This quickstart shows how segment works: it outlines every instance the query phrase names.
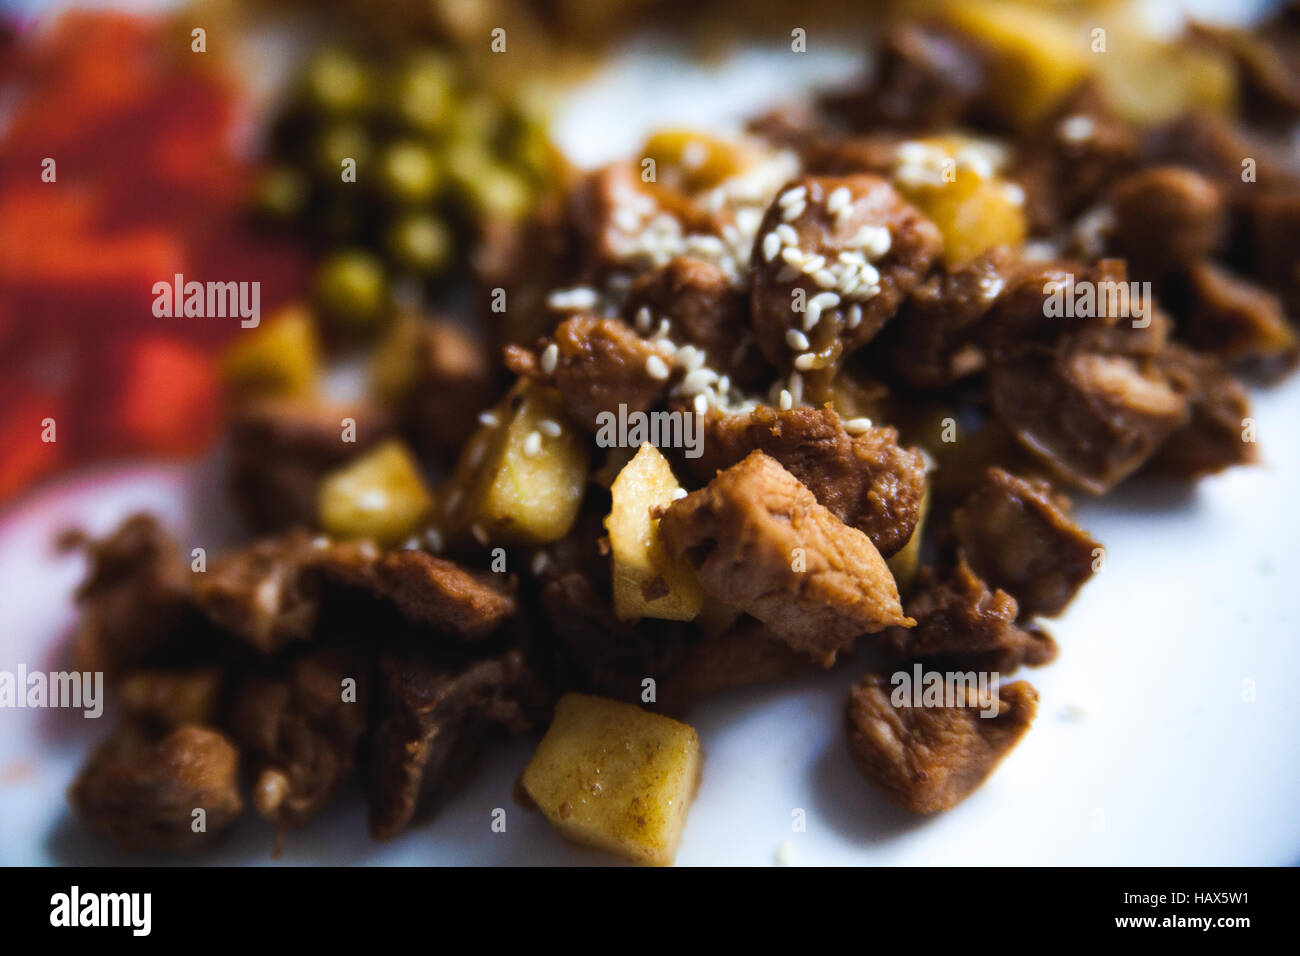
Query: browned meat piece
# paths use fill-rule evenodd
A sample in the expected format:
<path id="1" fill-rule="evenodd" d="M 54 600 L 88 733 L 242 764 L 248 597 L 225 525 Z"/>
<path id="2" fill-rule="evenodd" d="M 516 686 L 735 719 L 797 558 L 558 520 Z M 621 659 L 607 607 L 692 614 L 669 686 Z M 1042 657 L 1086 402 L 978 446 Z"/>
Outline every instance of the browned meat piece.
<path id="1" fill-rule="evenodd" d="M 1101 546 L 1071 520 L 1067 513 L 1069 502 L 1053 493 L 1047 483 L 1026 481 L 999 468 L 988 468 L 980 485 L 954 514 L 953 523 L 957 541 L 975 573 L 994 586 L 1008 590 L 1017 599 L 1023 614 L 1053 616 L 1062 612 L 1078 590 L 1093 572 L 1094 550 Z"/>
<path id="2" fill-rule="evenodd" d="M 1110 245 L 1117 254 L 1128 259 L 1134 272 L 1144 278 L 1158 278 L 1179 267 L 1207 257 L 1216 249 L 1224 237 L 1226 226 L 1225 206 L 1220 191 L 1210 179 L 1190 169 L 1176 166 L 1160 166 L 1134 172 L 1117 181 L 1109 194 L 1115 220 Z"/>
<path id="3" fill-rule="evenodd" d="M 1245 361 L 1294 360 L 1297 340 L 1277 297 L 1254 284 L 1209 261 L 1202 261 L 1191 266 L 1186 272 L 1186 286 L 1189 303 L 1185 317 L 1179 324 L 1179 332 L 1195 349 L 1212 353 L 1228 364 Z"/>
<path id="4" fill-rule="evenodd" d="M 976 46 L 959 34 L 931 24 L 904 23 L 890 29 L 878 52 L 874 75 L 864 88 L 823 98 L 823 108 L 855 130 L 873 130 L 884 126 L 912 130 L 936 130 L 960 124 L 986 89 L 986 60 Z"/>
<path id="5" fill-rule="evenodd" d="M 757 387 L 769 370 L 754 342 L 749 327 L 747 302 L 743 294 L 733 288 L 725 272 L 710 263 L 690 257 L 678 257 L 634 280 L 623 314 L 631 322 L 640 314 L 649 321 L 649 329 L 657 329 L 662 318 L 670 322 L 669 338 L 678 345 L 692 344 L 706 352 L 708 366 L 728 375 L 741 387 Z"/>
<path id="6" fill-rule="evenodd" d="M 367 786 L 370 832 L 378 839 L 390 839 L 414 821 L 433 812 L 444 797 L 465 780 L 468 771 L 485 747 L 499 735 L 524 733 L 538 725 L 545 695 L 520 651 L 512 650 L 499 656 L 461 665 L 443 664 L 418 651 L 386 652 L 380 662 L 381 711 L 370 741 Z"/>
<path id="7" fill-rule="evenodd" d="M 856 636 L 894 625 L 909 626 L 915 622 L 903 615 L 895 582 L 883 558 L 865 534 L 843 523 L 774 459 L 757 450 L 735 466 L 719 473 L 707 487 L 673 503 L 662 515 L 659 532 L 669 552 L 692 563 L 707 594 L 758 618 L 789 645 L 828 667 Z"/>
<path id="8" fill-rule="evenodd" d="M 594 433 L 598 430 L 597 416 L 602 412 L 618 413 L 620 404 L 626 405 L 628 412 L 644 411 L 661 401 L 667 390 L 671 356 L 664 356 L 621 320 L 578 315 L 565 320 L 539 345 L 538 354 L 544 354 L 551 343 L 557 346 L 556 364 L 550 377 L 559 390 L 561 398 L 573 418 Z M 508 359 L 517 373 L 548 376 L 540 361 L 533 365 L 531 354 L 526 360 L 513 349 Z M 651 369 L 659 365 L 659 377 Z"/>
<path id="9" fill-rule="evenodd" d="M 319 550 L 313 555 L 312 566 L 326 578 L 365 590 L 377 597 L 390 602 L 412 623 L 464 639 L 478 639 L 492 633 L 517 612 L 515 576 L 485 571 L 470 571 L 451 561 L 415 549 L 381 552 L 368 542 L 340 542 Z"/>
<path id="10" fill-rule="evenodd" d="M 917 524 L 926 480 L 924 458 L 918 450 L 899 447 L 896 429 L 877 426 L 850 437 L 835 411 L 801 406 L 780 412 L 761 405 L 749 415 L 710 414 L 706 419 L 701 458 L 685 460 L 692 473 L 701 482 L 710 480 L 715 472 L 736 464 L 757 449 L 777 460 L 814 494 L 819 502 L 842 521 L 866 533 L 882 556 L 889 557 L 907 544 Z"/>
<path id="11" fill-rule="evenodd" d="M 355 768 L 359 743 L 366 730 L 370 696 L 370 662 L 366 653 L 357 648 L 332 646 L 314 648 L 270 673 L 253 674 L 243 680 L 234 697 L 230 725 L 254 780 L 253 805 L 259 814 L 282 828 L 299 825 L 329 804 Z"/>
<path id="12" fill-rule="evenodd" d="M 644 268 L 653 261 L 644 244 L 644 230 L 655 218 L 662 215 L 678 220 L 686 231 L 705 224 L 705 218 L 696 214 L 684 196 L 664 183 L 642 182 L 640 166 L 634 162 L 619 162 L 587 174 L 568 197 L 568 221 L 576 236 L 581 259 L 578 277 L 580 281 L 598 281 L 614 271 Z"/>
<path id="13" fill-rule="evenodd" d="M 317 622 L 320 601 L 319 583 L 309 569 L 321 545 L 308 532 L 297 530 L 223 555 L 208 571 L 195 577 L 193 592 L 195 602 L 214 624 L 245 642 L 264 655 L 273 653 L 292 643 L 309 639 Z"/>
<path id="14" fill-rule="evenodd" d="M 489 406 L 497 396 L 499 382 L 489 350 L 477 339 L 450 321 L 418 321 L 411 357 L 412 371 L 410 385 L 400 399 L 400 412 L 406 428 L 412 433 L 413 446 L 422 450 L 429 449 L 445 457 L 453 455 L 476 427 L 475 413 Z"/>
<path id="15" fill-rule="evenodd" d="M 79 548 L 88 555 L 89 572 L 75 595 L 81 614 L 72 642 L 71 655 L 75 669 L 115 675 L 124 669 L 150 663 L 171 655 L 192 638 L 199 620 L 189 599 L 189 572 L 176 541 L 166 534 L 153 516 L 138 513 L 126 519 L 113 533 L 98 541 L 80 532 L 67 533 L 59 540 L 63 548 Z"/>
<path id="16" fill-rule="evenodd" d="M 1293 322 L 1300 316 L 1300 272 L 1295 265 L 1295 250 L 1300 247 L 1300 186 L 1293 185 L 1289 188 L 1253 193 L 1247 201 L 1245 214 L 1247 239 L 1242 261 L 1250 266 L 1253 275 L 1278 295 Z"/>
<path id="17" fill-rule="evenodd" d="M 1144 163 L 1175 165 L 1195 170 L 1213 181 L 1234 208 L 1266 191 L 1287 186 L 1294 182 L 1288 160 L 1290 146 L 1285 142 L 1258 135 L 1256 131 L 1241 127 L 1225 117 L 1207 111 L 1187 114 L 1166 125 L 1151 130 L 1145 137 L 1142 150 Z M 1253 180 L 1243 179 L 1243 160 L 1252 159 Z"/>
<path id="18" fill-rule="evenodd" d="M 123 716 L 154 732 L 163 733 L 187 724 L 208 725 L 215 723 L 223 678 L 223 672 L 214 666 L 180 671 L 160 670 L 135 671 L 124 677 L 118 689 L 118 700 Z"/>
<path id="19" fill-rule="evenodd" d="M 156 742 L 122 729 L 91 755 L 68 793 L 72 805 L 91 827 L 107 835 L 124 850 L 194 851 L 210 846 L 237 818 L 244 808 L 238 787 L 239 752 L 225 736 L 212 730 L 195 726 L 182 726 Z M 202 818 L 204 827 L 196 832 L 195 823 Z"/>
<path id="20" fill-rule="evenodd" d="M 1300 32 L 1283 15 L 1259 24 L 1251 31 L 1196 23 L 1192 25 L 1192 34 L 1197 40 L 1217 47 L 1232 57 L 1241 89 L 1239 100 L 1243 115 L 1258 122 L 1284 124 L 1293 122 L 1300 117 Z"/>
<path id="21" fill-rule="evenodd" d="M 1105 259 L 1089 270 L 1063 263 L 1029 271 L 996 305 L 989 317 L 989 394 L 994 412 L 1022 445 L 1062 480 L 1097 495 L 1109 489 L 1146 462 L 1172 432 L 1188 421 L 1187 399 L 1166 374 L 1157 357 L 1166 346 L 1168 320 L 1147 300 L 1144 319 L 1129 318 L 1136 309 L 1109 295 L 1128 287 L 1122 265 Z M 1085 317 L 1054 316 L 1048 301 L 1058 288 L 1061 301 L 1074 301 L 1084 280 L 1095 294 Z"/>
<path id="22" fill-rule="evenodd" d="M 232 494 L 244 520 L 257 532 L 281 531 L 297 526 L 315 526 L 317 519 L 317 491 L 321 478 L 391 434 L 390 424 L 373 409 L 362 407 L 337 407 L 299 399 L 266 399 L 244 404 L 235 410 L 231 426 L 231 453 L 228 478 Z M 343 441 L 345 417 L 356 421 L 355 441 Z"/>
<path id="23" fill-rule="evenodd" d="M 898 164 L 898 148 L 912 138 L 909 134 L 896 132 L 874 132 L 841 139 L 817 139 L 803 147 L 804 170 L 811 175 L 840 176 L 868 173 L 888 178 L 892 176 Z"/>
<path id="24" fill-rule="evenodd" d="M 1173 384 L 1188 400 L 1191 410 L 1190 422 L 1171 434 L 1151 461 L 1152 470 L 1181 477 L 1192 477 L 1220 471 L 1233 465 L 1253 463 L 1257 457 L 1257 446 L 1252 438 L 1247 440 L 1247 420 L 1251 415 L 1249 396 L 1239 383 L 1211 356 L 1201 355 L 1172 344 L 1160 358 L 1162 368 Z"/>
<path id="25" fill-rule="evenodd" d="M 1017 270 L 1017 262 L 1010 251 L 998 246 L 948 272 L 932 277 L 914 291 L 884 333 L 882 341 L 888 340 L 889 370 L 905 383 L 917 388 L 941 388 L 984 370 L 985 354 L 978 341 L 981 323 Z"/>
<path id="26" fill-rule="evenodd" d="M 891 702 L 891 694 L 899 689 L 883 677 L 869 674 L 851 691 L 847 713 L 850 749 L 862 773 L 900 807 L 915 813 L 933 813 L 954 807 L 981 785 L 1029 727 L 1036 712 L 1038 694 L 1029 684 L 1021 681 L 999 687 L 996 713 L 984 718 L 974 692 L 961 698 L 959 706 L 941 707 L 911 706 L 911 700 L 898 707 Z"/>
<path id="27" fill-rule="evenodd" d="M 891 628 L 881 636 L 893 659 L 905 662 L 919 658 L 952 659 L 980 664 L 1006 674 L 1023 663 L 1034 667 L 1055 658 L 1056 645 L 1050 637 L 1037 629 L 1016 626 L 1020 611 L 1016 599 L 1001 589 L 992 590 L 970 567 L 960 552 L 951 571 L 942 577 L 932 565 L 921 569 L 905 606 L 906 613 L 918 622 L 912 629 Z"/>
<path id="28" fill-rule="evenodd" d="M 768 360 L 784 372 L 797 371 L 804 377 L 804 393 L 815 400 L 824 394 L 843 360 L 873 338 L 898 309 L 905 297 L 919 284 L 942 249 L 943 239 L 937 227 L 901 197 L 885 179 L 870 174 L 841 177 L 804 177 L 784 186 L 764 217 L 755 243 L 751 308 L 753 328 L 760 348 Z"/>

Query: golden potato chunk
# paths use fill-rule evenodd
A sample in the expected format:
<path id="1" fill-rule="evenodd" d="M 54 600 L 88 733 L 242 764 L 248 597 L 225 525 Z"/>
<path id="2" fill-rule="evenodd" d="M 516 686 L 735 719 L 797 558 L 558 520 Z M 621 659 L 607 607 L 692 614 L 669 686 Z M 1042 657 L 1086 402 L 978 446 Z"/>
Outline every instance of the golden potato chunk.
<path id="1" fill-rule="evenodd" d="M 645 617 L 674 620 L 692 620 L 701 612 L 703 593 L 690 566 L 669 556 L 659 538 L 658 521 L 650 512 L 657 507 L 666 507 L 685 493 L 676 480 L 668 462 L 655 446 L 646 443 L 621 471 L 611 486 L 612 508 L 604 523 L 610 538 L 614 605 L 616 616 L 624 620 L 635 620 Z"/>
<path id="2" fill-rule="evenodd" d="M 315 326 L 306 308 L 299 306 L 287 306 L 268 318 L 264 324 L 241 337 L 225 354 L 222 361 L 222 371 L 227 381 L 236 392 L 296 396 L 309 395 L 315 391 L 320 373 L 320 351 Z"/>
<path id="3" fill-rule="evenodd" d="M 483 543 L 542 544 L 565 536 L 575 522 L 587 480 L 590 450 L 586 436 L 566 421 L 560 395 L 555 389 L 521 380 L 497 407 L 486 413 L 485 423 L 467 442 L 444 499 L 444 527 L 453 534 L 471 533 Z"/>
<path id="4" fill-rule="evenodd" d="M 757 151 L 741 142 L 722 140 L 708 134 L 684 129 L 669 129 L 657 132 L 648 139 L 643 149 L 643 155 L 654 160 L 658 171 L 666 181 L 678 184 L 685 192 L 694 193 L 715 187 L 725 180 L 742 172 L 755 162 Z"/>
<path id="5" fill-rule="evenodd" d="M 629 705 L 597 697 L 570 693 L 559 700 L 552 723 L 524 772 L 522 782 L 527 793 L 561 833 L 572 840 L 646 865 L 668 865 L 673 862 L 688 810 L 697 788 L 701 757 L 698 735 L 692 727 Z"/>
<path id="6" fill-rule="evenodd" d="M 382 545 L 396 544 L 417 531 L 434 504 L 414 457 L 400 441 L 390 440 L 327 476 L 323 481 L 318 492 L 318 516 L 321 527 L 330 534 L 345 538 L 369 538 Z"/>
<path id="7" fill-rule="evenodd" d="M 905 592 L 915 575 L 918 566 L 924 525 L 928 511 L 930 495 L 928 481 L 920 502 L 918 519 L 911 536 L 904 547 L 885 561 L 893 575 L 900 593 Z"/>

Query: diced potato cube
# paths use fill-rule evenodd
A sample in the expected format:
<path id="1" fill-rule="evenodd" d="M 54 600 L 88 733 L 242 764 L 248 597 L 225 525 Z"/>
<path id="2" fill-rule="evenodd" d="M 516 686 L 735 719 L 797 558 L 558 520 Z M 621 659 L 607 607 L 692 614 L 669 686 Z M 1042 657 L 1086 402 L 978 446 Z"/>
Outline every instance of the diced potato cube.
<path id="1" fill-rule="evenodd" d="M 1098 58 L 1097 71 L 1107 100 L 1121 118 L 1133 123 L 1150 125 L 1169 121 L 1189 111 L 1211 111 L 1230 116 L 1235 107 L 1237 96 L 1236 73 L 1230 61 L 1220 51 L 1174 46 L 1135 36 L 1114 39 L 1124 52 Z"/>
<path id="2" fill-rule="evenodd" d="M 947 15 L 954 25 L 991 51 L 993 59 L 990 80 L 990 102 L 1005 113 L 1004 119 L 1013 125 L 1026 128 L 1041 120 L 1086 76 L 1092 64 L 1090 56 L 1099 59 L 1105 54 L 1089 54 L 1090 28 L 1085 22 L 1073 22 L 1062 15 L 1005 0 L 971 3 L 963 1 L 947 5 Z"/>
<path id="3" fill-rule="evenodd" d="M 566 421 L 562 402 L 556 389 L 521 380 L 488 416 L 495 424 L 484 424 L 466 444 L 444 500 L 447 511 L 443 525 L 454 533 L 472 532 L 478 539 L 505 544 L 543 544 L 565 536 L 575 522 L 586 485 L 590 451 L 587 437 Z"/>
<path id="4" fill-rule="evenodd" d="M 1023 192 L 1017 185 L 996 177 L 985 178 L 973 169 L 958 166 L 953 181 L 936 185 L 900 186 L 903 193 L 934 222 L 944 236 L 944 260 L 950 266 L 959 265 L 998 245 L 1019 246 L 1027 234 Z"/>
<path id="5" fill-rule="evenodd" d="M 692 620 L 701 612 L 703 593 L 691 567 L 669 556 L 659 538 L 658 519 L 651 516 L 651 509 L 670 505 L 681 490 L 668 462 L 655 446 L 646 443 L 613 482 L 611 512 L 604 522 L 610 538 L 615 613 L 621 620 L 635 620 L 645 617 L 674 620 Z"/>
<path id="6" fill-rule="evenodd" d="M 321 484 L 318 495 L 318 516 L 321 527 L 328 533 L 345 538 L 369 538 L 382 545 L 396 544 L 417 531 L 434 504 L 414 457 L 400 441 L 390 440 L 328 475 Z"/>
<path id="7" fill-rule="evenodd" d="M 682 129 L 671 129 L 654 133 L 644 146 L 643 156 L 654 159 L 658 171 L 679 177 L 680 187 L 690 194 L 715 187 L 726 179 L 742 172 L 754 162 L 755 152 L 741 143 L 722 140 L 708 134 Z"/>
<path id="8" fill-rule="evenodd" d="M 521 777 L 524 788 L 534 802 L 566 837 L 642 864 L 667 866 L 673 862 L 688 810 L 697 788 L 701 759 L 698 735 L 692 727 L 629 705 L 597 697 L 570 693 L 560 699 L 551 725 Z"/>
<path id="9" fill-rule="evenodd" d="M 222 369 L 226 379 L 236 392 L 296 396 L 308 395 L 315 391 L 320 373 L 320 351 L 314 322 L 304 306 L 288 306 L 276 312 L 257 328 L 242 334 L 237 342 L 227 351 L 222 361 Z"/>

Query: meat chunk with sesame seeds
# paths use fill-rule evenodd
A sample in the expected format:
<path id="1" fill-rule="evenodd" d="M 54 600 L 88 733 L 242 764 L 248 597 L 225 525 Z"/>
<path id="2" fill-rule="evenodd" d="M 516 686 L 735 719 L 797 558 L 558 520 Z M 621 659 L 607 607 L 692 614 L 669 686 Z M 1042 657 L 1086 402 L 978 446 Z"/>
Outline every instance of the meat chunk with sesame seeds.
<path id="1" fill-rule="evenodd" d="M 1022 614 L 1054 616 L 1061 613 L 1093 571 L 1096 550 L 1101 546 L 1068 517 L 1069 501 L 1054 493 L 1045 482 L 1030 482 L 996 467 L 987 469 L 980 484 L 953 515 L 954 536 L 975 573 L 994 586 L 1007 589 L 1019 603 Z"/>
<path id="2" fill-rule="evenodd" d="M 644 411 L 661 402 L 667 391 L 674 356 L 671 352 L 661 351 L 621 320 L 576 314 L 559 324 L 551 337 L 543 340 L 538 351 L 542 358 L 534 363 L 530 358 L 522 363 L 516 350 L 507 358 L 515 371 L 553 380 L 567 409 L 577 423 L 594 433 L 599 429 L 598 415 L 603 412 L 618 413 L 621 404 L 630 412 Z M 546 353 L 553 345 L 549 360 Z"/>
<path id="3" fill-rule="evenodd" d="M 441 660 L 426 649 L 398 648 L 385 652 L 379 661 L 379 711 L 368 746 L 366 796 L 371 834 L 378 839 L 391 839 L 412 823 L 435 812 L 444 799 L 462 785 L 485 748 L 499 737 L 527 733 L 544 721 L 549 697 L 521 651 L 512 649 L 493 657 L 468 662 Z"/>
<path id="4" fill-rule="evenodd" d="M 787 184 L 769 208 L 758 231 L 752 263 L 751 319 L 758 344 L 769 361 L 781 369 L 804 373 L 805 393 L 815 399 L 825 392 L 843 360 L 873 338 L 898 309 L 906 295 L 921 281 L 944 247 L 939 228 L 906 201 L 881 177 L 864 174 L 841 177 L 804 177 Z"/>
<path id="5" fill-rule="evenodd" d="M 749 324 L 747 299 L 735 289 L 725 272 L 711 263 L 693 257 L 676 257 L 663 266 L 644 274 L 633 282 L 623 315 L 644 334 L 654 331 L 665 318 L 669 323 L 668 336 L 675 344 L 692 344 L 705 352 L 707 365 L 721 373 L 727 373 L 740 387 L 757 387 L 769 370 L 753 339 Z"/>
<path id="6" fill-rule="evenodd" d="M 225 735 L 207 728 L 186 724 L 158 740 L 123 726 L 91 755 L 68 792 L 71 805 L 92 828 L 106 835 L 124 850 L 190 852 L 209 848 L 235 821 L 244 809 L 239 787 L 239 751 Z M 204 811 L 204 829 L 194 829 L 195 809 Z"/>
<path id="7" fill-rule="evenodd" d="M 864 532 L 882 556 L 889 557 L 907 544 L 917 524 L 926 484 L 925 459 L 919 450 L 900 447 L 896 429 L 876 426 L 851 436 L 835 411 L 801 406 L 779 411 L 762 405 L 749 414 L 709 413 L 705 419 L 701 457 L 685 461 L 698 481 L 708 481 L 716 471 L 735 465 L 756 449 L 772 457 L 808 488 L 820 503 L 845 523 Z"/>
<path id="8" fill-rule="evenodd" d="M 357 646 L 317 646 L 267 672 L 256 671 L 243 677 L 234 695 L 229 723 L 252 776 L 254 809 L 263 817 L 283 828 L 300 825 L 331 803 L 357 766 L 358 747 L 367 727 L 371 661 L 368 652 Z"/>
<path id="9" fill-rule="evenodd" d="M 851 690 L 847 710 L 849 744 L 854 760 L 864 775 L 898 806 L 913 813 L 928 814 L 953 808 L 978 788 L 1025 733 L 1037 712 L 1038 693 L 1023 680 L 999 687 L 995 701 L 980 701 L 975 691 L 955 686 L 953 706 L 913 706 L 913 699 L 901 700 L 903 687 L 880 675 L 868 674 Z"/>
<path id="10" fill-rule="evenodd" d="M 921 568 L 905 603 L 905 612 L 917 621 L 915 628 L 891 628 L 882 634 L 881 642 L 891 659 L 901 662 L 923 659 L 939 659 L 1008 673 L 1023 664 L 1036 666 L 1054 659 L 1057 649 L 1054 641 L 1038 628 L 1018 626 L 1020 608 L 1015 598 L 1000 588 L 992 588 L 973 571 L 959 550 L 946 573 L 934 564 Z"/>
<path id="11" fill-rule="evenodd" d="M 816 500 L 812 493 L 774 459 L 756 450 L 737 465 L 719 473 L 705 488 L 687 495 L 662 511 L 660 535 L 670 553 L 691 562 L 707 595 L 751 614 L 792 647 L 828 667 L 859 634 L 876 632 L 891 625 L 911 626 L 914 622 L 903 614 L 893 575 L 867 535 L 845 524 Z"/>

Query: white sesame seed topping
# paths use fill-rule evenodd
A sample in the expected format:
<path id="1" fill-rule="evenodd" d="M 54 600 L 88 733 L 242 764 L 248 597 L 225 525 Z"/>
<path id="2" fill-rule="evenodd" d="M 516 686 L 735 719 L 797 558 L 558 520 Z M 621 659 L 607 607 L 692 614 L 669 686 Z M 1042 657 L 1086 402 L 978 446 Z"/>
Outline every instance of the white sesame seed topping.
<path id="1" fill-rule="evenodd" d="M 552 438 L 560 437 L 563 432 L 561 425 L 556 421 L 549 419 L 542 419 L 538 424 L 538 429 L 546 436 Z"/>
<path id="2" fill-rule="evenodd" d="M 792 188 L 784 192 L 778 199 L 778 205 L 784 208 L 804 201 L 807 194 L 807 190 L 805 186 L 801 185 Z"/>
<path id="3" fill-rule="evenodd" d="M 641 306 L 637 311 L 635 318 L 635 324 L 638 331 L 643 335 L 649 332 L 653 321 L 653 317 L 650 309 L 646 306 Z"/>
<path id="4" fill-rule="evenodd" d="M 861 306 L 855 302 L 848 310 L 847 317 L 847 326 L 850 330 L 856 329 L 861 322 L 863 315 Z"/>
<path id="5" fill-rule="evenodd" d="M 673 490 L 672 496 L 673 500 L 680 500 L 688 496 L 688 492 L 683 488 L 679 487 Z"/>
<path id="6" fill-rule="evenodd" d="M 788 389 L 781 389 L 779 397 L 779 406 L 781 410 L 790 410 L 793 406 L 793 397 Z"/>
<path id="7" fill-rule="evenodd" d="M 652 355 L 647 358 L 645 367 L 648 375 L 657 380 L 665 380 L 669 377 L 670 371 L 668 366 L 659 355 Z"/>
<path id="8" fill-rule="evenodd" d="M 443 539 L 441 533 L 435 528 L 427 528 L 424 534 L 427 545 L 435 553 L 440 552 L 443 548 Z"/>
<path id="9" fill-rule="evenodd" d="M 787 345 L 793 350 L 797 352 L 805 352 L 809 347 L 809 342 L 807 335 L 797 329 L 792 328 L 787 331 L 785 338 Z"/>
<path id="10" fill-rule="evenodd" d="M 1074 114 L 1061 120 L 1058 126 L 1058 135 L 1062 140 L 1072 143 L 1080 143 L 1089 139 L 1094 135 L 1096 127 L 1092 117 L 1081 114 Z"/>
<path id="11" fill-rule="evenodd" d="M 538 431 L 534 430 L 529 433 L 525 440 L 523 448 L 524 454 L 530 456 L 534 456 L 540 453 L 542 445 L 542 434 Z"/>
<path id="12" fill-rule="evenodd" d="M 589 309 L 596 305 L 599 297 L 595 289 L 585 286 L 581 286 L 570 289 L 553 291 L 548 297 L 547 302 L 549 307 L 554 310 L 581 309 Z"/>
<path id="13" fill-rule="evenodd" d="M 490 539 L 488 533 L 480 524 L 476 523 L 471 526 L 471 532 L 477 541 L 482 545 L 486 546 Z"/>
<path id="14" fill-rule="evenodd" d="M 814 353 L 806 352 L 797 356 L 794 363 L 795 368 L 801 371 L 813 370 L 817 357 Z"/>
<path id="15" fill-rule="evenodd" d="M 865 417 L 859 417 L 847 420 L 843 423 L 846 432 L 850 434 L 856 435 L 864 433 L 872 428 L 872 419 Z"/>
<path id="16" fill-rule="evenodd" d="M 803 214 L 806 208 L 806 204 L 802 201 L 783 207 L 782 219 L 787 222 L 793 221 Z"/>
<path id="17" fill-rule="evenodd" d="M 544 572 L 549 564 L 549 557 L 545 551 L 538 551 L 533 555 L 530 566 L 533 574 L 539 576 Z"/>
<path id="18" fill-rule="evenodd" d="M 693 401 L 693 408 L 697 414 L 702 415 L 707 413 L 709 406 L 709 401 L 704 393 L 695 394 Z"/>
<path id="19" fill-rule="evenodd" d="M 770 262 L 781 252 L 782 244 L 780 236 L 775 232 L 769 232 L 763 239 L 762 249 L 764 260 Z"/>
<path id="20" fill-rule="evenodd" d="M 450 493 L 444 503 L 444 509 L 445 513 L 450 514 L 454 512 L 461 501 L 463 496 L 463 491 L 459 488 L 455 488 Z"/>
<path id="21" fill-rule="evenodd" d="M 850 203 L 851 199 L 851 192 L 847 187 L 841 186 L 832 191 L 827 198 L 826 203 L 826 208 L 829 213 L 836 214 Z"/>
<path id="22" fill-rule="evenodd" d="M 798 243 L 798 235 L 794 228 L 785 222 L 779 224 L 775 227 L 774 231 L 785 245 L 796 246 Z"/>
<path id="23" fill-rule="evenodd" d="M 479 423 L 489 428 L 496 428 L 500 426 L 500 420 L 494 412 L 490 411 L 483 411 L 478 417 Z"/>
<path id="24" fill-rule="evenodd" d="M 543 352 L 540 361 L 540 366 L 543 373 L 548 376 L 553 375 L 556 370 L 559 354 L 558 345 L 555 343 L 550 343 Z"/>

